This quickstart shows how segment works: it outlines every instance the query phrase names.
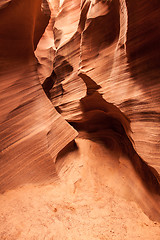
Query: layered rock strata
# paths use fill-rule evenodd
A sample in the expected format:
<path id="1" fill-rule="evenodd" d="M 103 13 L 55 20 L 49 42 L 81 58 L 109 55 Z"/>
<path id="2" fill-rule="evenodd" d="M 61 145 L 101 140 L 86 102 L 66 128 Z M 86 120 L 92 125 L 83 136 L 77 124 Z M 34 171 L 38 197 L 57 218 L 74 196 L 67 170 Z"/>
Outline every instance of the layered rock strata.
<path id="1" fill-rule="evenodd" d="M 78 101 L 85 96 L 86 88 L 92 88 L 96 88 L 105 100 L 116 105 L 131 120 L 132 136 L 134 142 L 134 146 L 139 155 L 159 172 L 159 159 L 160 153 L 159 138 L 160 140 L 159 131 L 160 126 L 159 123 L 160 114 L 159 109 L 159 86 L 160 88 L 159 79 L 159 23 L 159 1 L 152 2 L 146 1 L 140 2 L 135 0 L 134 2 L 121 0 L 105 1 L 78 1 L 64 1 L 60 4 L 50 1 L 54 11 L 52 19 L 54 19 L 53 30 L 53 35 L 54 44 L 52 48 L 54 52 L 54 58 L 53 69 L 56 79 L 50 90 L 50 98 L 53 104 L 67 120 L 80 119 L 82 112 Z M 38 58 L 42 64 L 39 69 L 39 73 L 43 67 L 46 59 L 41 60 L 39 56 L 39 51 L 46 50 L 45 45 L 40 43 L 36 53 Z M 45 81 L 46 77 L 41 73 L 42 81 Z M 47 30 L 43 37 L 45 38 L 47 34 Z M 85 86 L 87 80 L 89 86 Z"/>
<path id="2" fill-rule="evenodd" d="M 98 149 L 105 148 L 115 153 L 119 163 L 122 156 L 128 160 L 126 166 L 131 165 L 135 174 L 128 184 L 131 188 L 131 182 L 138 178 L 147 193 L 136 200 L 148 215 L 152 215 L 159 219 L 159 210 L 160 178 L 158 174 L 160 170 L 159 121 L 160 116 L 159 109 L 159 34 L 159 16 L 158 11 L 160 7 L 159 1 L 134 1 L 129 0 L 91 1 L 70 0 L 58 1 L 21 1 L 15 0 L 1 6 L 0 15 L 0 61 L 1 65 L 0 90 L 0 109 L 1 115 L 0 124 L 1 153 L 0 188 L 1 192 L 28 183 L 46 183 L 57 180 L 61 171 L 57 168 L 62 164 L 67 165 L 67 158 L 59 157 L 64 152 L 71 152 L 69 143 L 77 137 L 79 131 L 79 138 L 98 143 Z M 74 186 L 85 186 L 84 179 L 75 179 Z M 135 192 L 139 195 L 139 185 L 135 183 Z M 143 205 L 144 196 L 149 196 L 147 203 Z M 116 167 L 120 170 L 123 165 L 123 161 Z M 85 146 L 80 143 L 80 148 Z"/>

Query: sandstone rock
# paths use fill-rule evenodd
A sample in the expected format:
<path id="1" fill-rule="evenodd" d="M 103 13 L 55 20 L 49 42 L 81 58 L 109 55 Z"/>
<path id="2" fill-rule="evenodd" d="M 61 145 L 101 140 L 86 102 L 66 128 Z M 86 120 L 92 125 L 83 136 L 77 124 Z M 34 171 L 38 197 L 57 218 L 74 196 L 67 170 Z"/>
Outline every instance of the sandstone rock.
<path id="1" fill-rule="evenodd" d="M 160 95 L 159 36 L 160 4 L 158 0 L 151 1 L 113 0 L 106 1 L 96 0 L 52 0 L 48 1 L 44 0 L 16 0 L 8 2 L 1 1 L 0 10 L 0 161 L 0 192 L 4 193 L 0 199 L 2 206 L 0 221 L 5 223 L 2 227 L 10 230 L 0 232 L 1 239 L 28 239 L 53 239 L 113 239 L 144 239 L 152 228 L 149 238 L 154 235 L 155 240 L 159 240 L 159 229 L 147 217 L 155 221 L 160 221 L 160 132 Z M 18 220 L 14 222 L 14 227 L 10 229 L 10 220 L 3 220 L 8 218 L 8 206 L 15 209 L 12 219 L 21 212 L 27 221 L 23 232 L 15 226 L 20 225 Z M 31 214 L 40 231 L 36 231 L 35 226 L 32 233 L 32 223 Z M 146 231 L 143 227 L 137 230 L 137 236 L 134 230 L 139 225 L 145 225 Z M 49 230 L 49 234 L 42 227 L 42 223 Z M 20 198 L 21 205 L 14 207 L 17 202 Z M 30 198 L 36 205 L 30 207 Z M 29 215 L 24 214 L 25 206 Z M 70 224 L 77 230 L 70 229 Z M 25 204 L 21 202 L 26 197 Z M 24 196 L 27 191 L 29 196 Z M 122 233 L 117 230 L 122 228 Z M 41 216 L 37 215 L 40 210 Z"/>
<path id="2" fill-rule="evenodd" d="M 54 160 L 59 151 L 77 135 L 76 131 L 59 115 L 45 94 L 38 78 L 36 67 L 37 64 L 34 55 L 34 49 L 47 24 L 45 17 L 40 11 L 40 1 L 21 1 L 12 1 L 9 6 L 0 12 L 1 23 L 0 24 L 0 60 L 1 64 L 0 87 L 0 140 L 0 160 L 1 164 L 0 173 L 0 191 L 2 192 L 11 188 L 31 182 L 41 182 L 52 179 L 56 176 L 54 164 Z M 37 28 L 36 20 L 41 20 L 41 25 Z"/>
<path id="3" fill-rule="evenodd" d="M 148 1 L 139 2 L 123 1 L 113 0 L 115 1 L 76 1 L 72 4 L 66 1 L 60 6 L 54 19 L 55 23 L 53 29 L 55 42 L 58 38 L 59 43 L 56 47 L 54 62 L 54 70 L 57 76 L 57 80 L 51 91 L 51 102 L 60 109 L 61 113 L 66 119 L 79 118 L 82 114 L 79 107 L 79 99 L 84 97 L 85 88 L 82 81 L 80 83 L 79 77 L 84 81 L 85 76 L 100 87 L 98 91 L 103 95 L 105 100 L 114 104 L 129 117 L 131 121 L 132 135 L 136 150 L 144 160 L 148 162 L 151 166 L 155 167 L 158 172 L 160 171 L 159 158 L 160 154 L 159 137 L 159 116 L 160 118 L 159 105 L 159 57 L 159 1 L 150 2 Z M 75 88 L 73 86 L 78 82 L 76 95 L 72 95 Z M 72 71 L 67 73 L 67 66 L 72 67 Z M 70 87 L 65 91 L 66 83 Z M 75 113 L 72 116 L 71 111 Z M 67 21 L 64 20 L 68 16 Z"/>

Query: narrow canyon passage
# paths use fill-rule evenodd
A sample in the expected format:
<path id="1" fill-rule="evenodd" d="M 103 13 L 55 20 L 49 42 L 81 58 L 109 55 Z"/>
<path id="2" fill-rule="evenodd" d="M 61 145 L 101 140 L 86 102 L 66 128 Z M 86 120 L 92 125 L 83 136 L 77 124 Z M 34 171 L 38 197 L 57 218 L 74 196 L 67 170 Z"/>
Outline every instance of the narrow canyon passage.
<path id="1" fill-rule="evenodd" d="M 159 43 L 160 33 L 160 2 L 156 0 L 151 1 L 113 0 L 106 1 L 96 0 L 14 0 L 6 1 L 0 0 L 0 7 L 0 185 L 0 239 L 5 240 L 66 240 L 113 240 L 150 239 L 159 240 L 160 232 L 160 94 L 160 47 Z"/>

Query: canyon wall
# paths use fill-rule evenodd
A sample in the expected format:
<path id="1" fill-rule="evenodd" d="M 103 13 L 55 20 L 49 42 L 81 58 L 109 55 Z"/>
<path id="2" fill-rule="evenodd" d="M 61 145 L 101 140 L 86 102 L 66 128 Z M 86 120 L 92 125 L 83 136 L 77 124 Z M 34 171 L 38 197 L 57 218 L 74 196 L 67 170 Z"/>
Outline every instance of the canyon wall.
<path id="1" fill-rule="evenodd" d="M 83 240 L 116 239 L 114 240 L 149 239 L 159 240 L 160 230 L 160 99 L 160 0 L 54 0 L 0 0 L 0 207 L 0 239 L 8 239 L 27 240 L 32 239 Z"/>
<path id="2" fill-rule="evenodd" d="M 1 192 L 29 182 L 40 182 L 53 180 L 57 176 L 54 165 L 54 160 L 59 151 L 67 144 L 74 139 L 77 134 L 75 130 L 58 114 L 44 92 L 38 78 L 37 69 L 37 62 L 34 55 L 34 50 L 46 27 L 50 17 L 41 11 L 41 1 L 27 1 L 12 1 L 4 8 L 0 9 L 0 62 L 1 66 L 0 83 L 0 166 L 0 186 Z"/>
<path id="3" fill-rule="evenodd" d="M 1 143 L 1 170 L 0 175 L 2 191 L 24 183 L 51 180 L 58 177 L 54 163 L 59 152 L 80 133 L 79 136 L 105 142 L 106 146 L 112 150 L 116 150 L 130 158 L 135 169 L 146 184 L 157 193 L 159 192 L 160 150 L 160 118 L 159 105 L 160 101 L 159 64 L 159 21 L 159 14 L 160 4 L 158 0 L 150 1 L 144 0 L 140 2 L 128 0 L 90 1 L 71 0 L 57 1 L 22 1 L 14 0 L 2 5 L 0 11 L 0 51 L 1 73 L 0 81 Z"/>
<path id="4" fill-rule="evenodd" d="M 122 0 L 104 1 L 69 1 L 65 0 L 58 4 L 59 1 L 50 1 L 50 5 L 53 10 L 52 19 L 52 28 L 48 29 L 42 38 L 36 51 L 37 58 L 41 64 L 39 68 L 39 75 L 43 82 L 47 79 L 44 85 L 46 89 L 50 82 L 50 89 L 48 88 L 49 97 L 55 107 L 60 111 L 62 116 L 67 120 L 73 120 L 81 118 L 82 111 L 79 100 L 85 96 L 87 91 L 92 92 L 96 91 L 100 93 L 106 101 L 112 103 L 116 106 L 130 119 L 132 132 L 131 136 L 134 141 L 134 147 L 140 156 L 158 171 L 160 171 L 160 147 L 159 143 L 160 117 L 159 105 L 160 101 L 159 89 L 160 87 L 160 73 L 159 58 L 160 46 L 159 42 L 160 34 L 160 21 L 159 11 L 160 5 L 159 1 L 126 1 Z M 45 40 L 53 28 L 52 44 L 49 48 L 45 46 Z M 54 56 L 53 64 L 50 69 L 50 74 L 46 66 L 51 54 L 51 48 Z M 46 59 L 41 56 L 43 50 L 46 54 Z"/>

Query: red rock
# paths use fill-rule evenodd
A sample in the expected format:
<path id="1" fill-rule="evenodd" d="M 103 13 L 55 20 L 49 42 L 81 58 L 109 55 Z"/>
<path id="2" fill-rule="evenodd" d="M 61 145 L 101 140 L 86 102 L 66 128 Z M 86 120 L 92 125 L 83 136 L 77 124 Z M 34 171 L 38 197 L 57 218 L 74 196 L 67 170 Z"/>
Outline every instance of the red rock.
<path id="1" fill-rule="evenodd" d="M 160 186 L 160 137 L 159 110 L 160 98 L 159 91 L 160 87 L 159 44 L 160 31 L 159 26 L 159 16 L 160 4 L 158 0 L 150 1 L 112 0 L 108 1 L 80 0 L 48 1 L 15 0 L 5 5 L 0 6 L 0 132 L 0 193 L 15 188 L 15 193 L 18 186 L 31 183 L 38 185 L 59 182 L 63 192 L 60 201 L 65 197 L 78 196 L 82 202 L 84 195 L 90 204 L 90 195 L 97 199 L 102 198 L 101 203 L 109 195 L 107 203 L 110 207 L 115 198 L 118 204 L 123 199 L 123 204 L 128 207 L 125 201 L 136 202 L 152 220 L 160 221 L 159 202 Z M 59 204 L 52 208 L 52 213 L 59 214 Z M 46 199 L 48 205 L 50 200 L 50 192 Z M 60 190 L 53 185 L 58 194 Z M 76 211 L 74 207 L 70 207 L 69 210 Z M 47 194 L 44 186 L 43 195 Z M 94 219 L 97 213 L 92 213 Z M 79 133 L 79 137 L 75 139 Z"/>

